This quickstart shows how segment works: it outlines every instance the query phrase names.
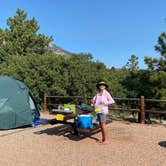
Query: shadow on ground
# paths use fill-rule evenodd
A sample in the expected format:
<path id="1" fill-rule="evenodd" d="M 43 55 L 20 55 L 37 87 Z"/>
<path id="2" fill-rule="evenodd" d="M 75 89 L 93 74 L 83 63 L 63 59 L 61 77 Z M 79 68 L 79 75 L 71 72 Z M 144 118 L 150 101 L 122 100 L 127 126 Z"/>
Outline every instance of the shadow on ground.
<path id="1" fill-rule="evenodd" d="M 90 129 L 79 129 L 79 134 L 75 134 L 72 127 L 69 125 L 59 125 L 61 126 L 57 126 L 43 130 L 41 130 L 33 133 L 38 135 L 45 134 L 52 136 L 62 136 L 66 137 L 70 140 L 75 141 L 79 141 L 85 138 L 87 138 L 87 137 L 96 141 L 98 141 L 98 139 L 93 136 L 95 134 L 99 132 L 101 130 L 98 128 L 94 129 L 90 131 Z"/>
<path id="2" fill-rule="evenodd" d="M 166 141 L 162 141 L 162 142 L 157 143 L 162 147 L 166 148 Z"/>
<path id="3" fill-rule="evenodd" d="M 133 123 L 138 123 L 136 119 L 132 118 L 128 117 L 130 118 L 122 118 L 122 120 L 127 121 Z"/>

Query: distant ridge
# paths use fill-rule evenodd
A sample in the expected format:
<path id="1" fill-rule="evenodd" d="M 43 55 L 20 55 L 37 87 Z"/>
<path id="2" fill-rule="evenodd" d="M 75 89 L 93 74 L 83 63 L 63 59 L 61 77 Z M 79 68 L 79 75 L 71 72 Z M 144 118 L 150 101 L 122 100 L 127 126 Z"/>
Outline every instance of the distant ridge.
<path id="1" fill-rule="evenodd" d="M 73 54 L 71 52 L 67 51 L 60 47 L 52 43 L 50 43 L 48 47 L 48 49 L 54 52 L 54 54 L 58 55 L 67 56 L 69 57 Z"/>

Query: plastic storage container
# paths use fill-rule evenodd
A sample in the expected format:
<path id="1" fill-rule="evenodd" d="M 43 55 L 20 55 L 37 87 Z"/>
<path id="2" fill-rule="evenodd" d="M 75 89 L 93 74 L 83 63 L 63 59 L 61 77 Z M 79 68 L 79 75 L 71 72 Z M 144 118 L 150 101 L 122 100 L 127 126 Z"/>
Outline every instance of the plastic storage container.
<path id="1" fill-rule="evenodd" d="M 80 115 L 78 116 L 77 117 L 77 121 L 76 121 L 78 129 L 79 128 L 84 128 L 89 129 L 93 128 L 93 116 L 91 115 Z"/>

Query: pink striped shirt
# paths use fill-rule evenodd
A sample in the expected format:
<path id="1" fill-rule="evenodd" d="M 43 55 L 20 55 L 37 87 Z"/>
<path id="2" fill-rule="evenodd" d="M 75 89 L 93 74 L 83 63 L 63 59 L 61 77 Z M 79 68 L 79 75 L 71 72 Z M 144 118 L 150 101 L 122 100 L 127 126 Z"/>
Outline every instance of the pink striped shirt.
<path id="1" fill-rule="evenodd" d="M 92 102 L 95 107 L 96 108 L 100 108 L 103 114 L 108 114 L 108 105 L 115 103 L 114 99 L 112 97 L 107 90 L 104 90 L 101 96 L 98 92 L 96 95 L 95 97 L 94 95 Z M 103 103 L 104 104 L 100 104 L 101 100 Z"/>

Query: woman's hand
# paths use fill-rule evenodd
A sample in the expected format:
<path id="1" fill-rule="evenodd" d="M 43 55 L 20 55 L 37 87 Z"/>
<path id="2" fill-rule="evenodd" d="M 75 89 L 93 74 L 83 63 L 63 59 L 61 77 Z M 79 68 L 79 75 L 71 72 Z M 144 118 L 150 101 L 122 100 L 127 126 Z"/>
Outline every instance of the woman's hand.
<path id="1" fill-rule="evenodd" d="M 104 100 L 103 102 L 101 99 L 100 104 L 104 104 Z"/>

